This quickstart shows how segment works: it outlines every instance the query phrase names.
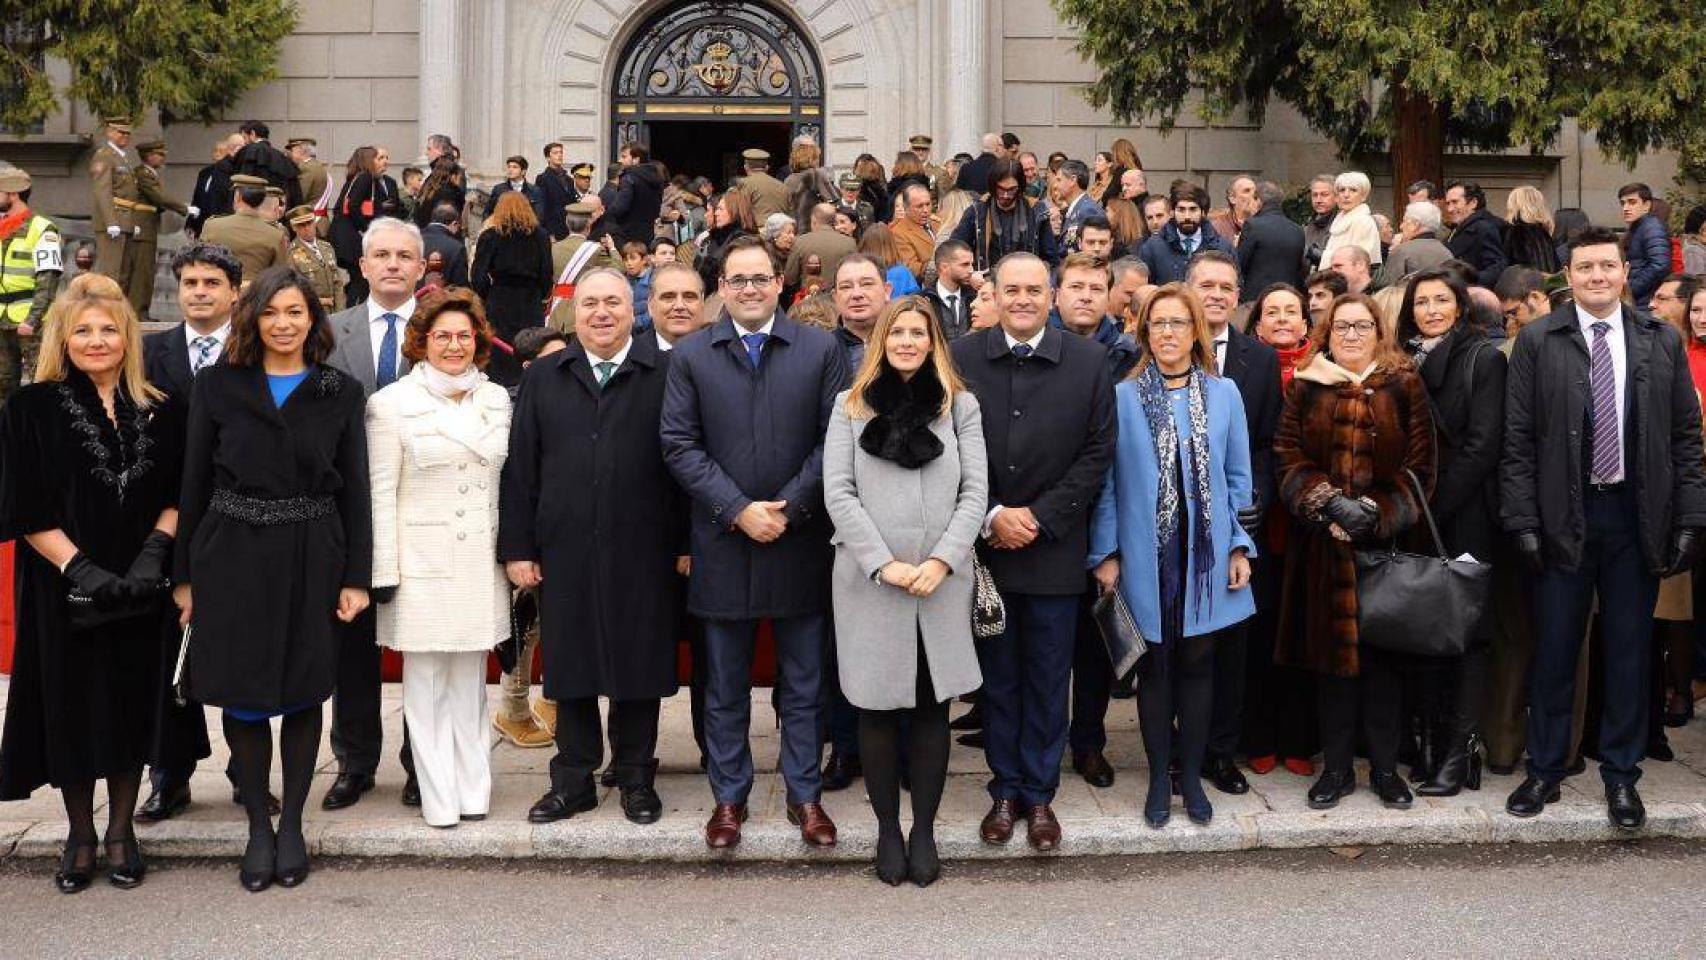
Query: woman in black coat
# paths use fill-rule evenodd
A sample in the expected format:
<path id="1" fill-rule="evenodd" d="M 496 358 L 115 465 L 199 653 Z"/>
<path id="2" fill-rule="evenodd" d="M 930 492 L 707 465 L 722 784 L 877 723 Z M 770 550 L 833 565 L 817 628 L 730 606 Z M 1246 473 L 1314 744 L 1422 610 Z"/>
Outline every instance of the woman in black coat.
<path id="1" fill-rule="evenodd" d="M 545 303 L 551 294 L 554 278 L 550 237 L 540 225 L 527 199 L 519 193 L 502 194 L 476 243 L 474 262 L 470 274 L 471 285 L 483 298 L 487 316 L 498 339 L 512 345 L 519 330 L 543 324 Z M 493 351 L 487 374 L 495 382 L 506 387 L 519 382 L 520 364 L 501 346 Z"/>
<path id="2" fill-rule="evenodd" d="M 1415 274 L 1408 283 L 1397 322 L 1397 337 L 1414 358 L 1434 412 L 1437 466 L 1436 482 L 1430 505 L 1449 556 L 1471 555 L 1483 562 L 1493 562 L 1502 544 L 1498 519 L 1497 476 L 1503 441 L 1506 358 L 1480 328 L 1468 321 L 1470 297 L 1454 271 L 1431 268 Z M 1478 790 L 1485 753 L 1479 732 L 1493 622 L 1489 615 L 1461 658 L 1431 658 L 1420 664 L 1419 685 L 1422 740 L 1412 778 L 1422 796 L 1453 796 L 1466 786 Z M 1494 562 L 1495 569 L 1511 569 L 1511 564 Z"/>
<path id="3" fill-rule="evenodd" d="M 457 162 L 453 154 L 445 153 L 434 160 L 427 177 L 423 182 L 418 193 L 419 201 L 414 212 L 414 223 L 424 229 L 431 221 L 432 210 L 441 203 L 449 203 L 456 209 L 459 215 L 463 212 L 467 198 L 464 170 Z"/>
<path id="4" fill-rule="evenodd" d="M 373 146 L 361 146 L 354 151 L 346 167 L 346 178 L 330 211 L 331 219 L 329 234 L 338 265 L 346 271 L 348 278 L 345 289 L 345 303 L 360 304 L 368 295 L 368 286 L 359 266 L 362 250 L 362 238 L 372 220 L 385 215 L 383 185 L 388 178 L 382 177 L 378 162 L 378 151 Z"/>
<path id="5" fill-rule="evenodd" d="M 274 882 L 293 887 L 307 877 L 308 857 L 301 820 L 319 747 L 323 702 L 333 693 L 338 655 L 335 620 L 350 622 L 368 605 L 372 544 L 363 390 L 356 378 L 324 363 L 333 346 L 333 333 L 317 297 L 301 276 L 283 267 L 268 269 L 253 281 L 238 304 L 222 362 L 203 370 L 195 381 L 186 446 L 180 525 L 184 547 L 175 554 L 175 595 L 183 624 L 193 628 L 187 670 L 192 699 L 227 710 L 227 735 L 249 820 L 249 839 L 239 876 L 245 888 L 256 892 Z M 275 837 L 267 805 L 273 736 L 267 719 L 282 715 L 283 808 Z"/>
<path id="6" fill-rule="evenodd" d="M 62 892 L 75 893 L 91 883 L 98 845 L 93 817 L 95 780 L 106 780 L 109 803 L 105 843 L 112 884 L 128 890 L 141 882 L 146 871 L 131 825 L 143 767 L 153 746 L 163 631 L 168 625 L 163 578 L 177 524 L 176 502 L 183 422 L 144 379 L 139 322 L 114 280 L 87 272 L 76 278 L 47 315 L 35 382 L 16 391 L 0 414 L 0 538 L 23 540 L 16 552 L 16 655 L 0 747 L 0 800 L 23 800 L 44 783 L 60 789 L 70 830 L 55 883 Z"/>

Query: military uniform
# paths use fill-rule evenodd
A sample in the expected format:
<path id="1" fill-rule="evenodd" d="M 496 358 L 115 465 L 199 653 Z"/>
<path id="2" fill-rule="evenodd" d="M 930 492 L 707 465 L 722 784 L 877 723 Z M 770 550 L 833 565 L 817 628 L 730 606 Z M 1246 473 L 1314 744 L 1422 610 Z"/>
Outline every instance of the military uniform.
<path id="1" fill-rule="evenodd" d="M 582 234 L 573 233 L 551 245 L 554 286 L 551 299 L 556 303 L 547 319 L 547 325 L 572 337 L 574 331 L 574 318 L 573 291 L 576 279 L 588 270 L 600 267 L 621 268 L 620 264 L 599 244 Z M 590 243 L 598 247 L 574 274 L 562 283 L 564 270 L 575 258 L 583 246 Z M 578 201 L 567 207 L 567 213 L 590 217 L 594 209 L 590 204 Z"/>
<path id="2" fill-rule="evenodd" d="M 316 158 L 311 157 L 298 163 L 298 185 L 302 204 L 319 211 L 322 198 L 326 201 L 327 209 L 336 198 L 327 194 L 329 175 L 325 164 Z M 311 137 L 290 138 L 285 146 L 287 152 L 299 145 L 317 146 L 317 141 Z M 329 217 L 321 217 L 317 225 L 317 234 L 323 240 L 329 236 Z"/>
<path id="3" fill-rule="evenodd" d="M 875 212 L 870 202 L 860 199 L 849 206 L 841 197 L 837 197 L 835 204 L 838 208 L 846 207 L 854 211 L 857 224 L 861 232 L 875 221 Z M 846 172 L 838 180 L 838 185 L 844 189 L 860 189 L 862 182 L 855 173 Z M 798 224 L 797 228 L 802 236 L 810 229 L 809 224 Z"/>
<path id="4" fill-rule="evenodd" d="M 228 247 L 243 265 L 243 282 L 245 286 L 268 267 L 289 263 L 286 251 L 287 238 L 278 224 L 267 221 L 256 210 L 240 207 L 235 213 L 209 219 L 204 225 L 200 240 Z M 258 177 L 240 174 L 232 178 L 234 188 L 266 187 L 265 181 Z"/>
<path id="5" fill-rule="evenodd" d="M 51 219 L 32 213 L 19 197 L 8 214 L 0 215 L 0 403 L 4 401 L 21 383 L 22 373 L 33 369 L 40 342 L 40 324 L 56 292 L 63 269 L 60 231 Z M 19 168 L 0 170 L 0 192 L 20 194 L 30 189 L 29 176 Z M 23 323 L 32 327 L 29 337 L 19 333 Z"/>
<path id="6" fill-rule="evenodd" d="M 953 189 L 953 184 L 948 176 L 945 167 L 924 160 L 923 174 L 927 179 L 933 203 L 939 204 L 943 193 Z M 933 139 L 927 135 L 914 135 L 909 140 L 909 147 L 915 151 L 929 151 L 933 145 Z"/>
<path id="7" fill-rule="evenodd" d="M 142 163 L 134 153 L 118 146 L 108 139 L 94 150 L 89 165 L 93 197 L 91 226 L 95 235 L 96 251 L 94 270 L 122 284 L 128 278 L 135 237 L 136 205 L 142 202 L 135 172 Z M 105 123 L 105 131 L 128 134 L 131 128 L 126 118 L 110 118 Z"/>
<path id="8" fill-rule="evenodd" d="M 755 222 L 761 227 L 771 214 L 780 213 L 792 214 L 792 208 L 789 202 L 787 190 L 783 183 L 762 170 L 754 171 L 748 170 L 742 179 L 738 189 L 747 196 L 752 205 Z M 743 161 L 768 163 L 770 157 L 767 151 L 760 149 L 747 149 L 742 153 Z"/>
<path id="9" fill-rule="evenodd" d="M 189 206 L 168 195 L 159 171 L 144 160 L 136 169 L 136 178 L 142 202 L 134 209 L 135 241 L 127 275 L 123 283 L 132 307 L 140 318 L 146 320 L 153 296 L 157 271 L 156 259 L 162 210 L 171 210 L 189 218 Z M 138 154 L 145 158 L 154 153 L 165 154 L 165 144 L 159 140 L 139 145 Z"/>
<path id="10" fill-rule="evenodd" d="M 294 227 L 319 220 L 313 209 L 305 204 L 289 211 L 287 218 L 293 229 L 288 248 L 289 261 L 294 269 L 308 279 L 323 306 L 329 313 L 344 309 L 344 284 L 342 272 L 337 264 L 335 252 L 328 242 L 316 238 L 306 243 L 295 232 Z"/>

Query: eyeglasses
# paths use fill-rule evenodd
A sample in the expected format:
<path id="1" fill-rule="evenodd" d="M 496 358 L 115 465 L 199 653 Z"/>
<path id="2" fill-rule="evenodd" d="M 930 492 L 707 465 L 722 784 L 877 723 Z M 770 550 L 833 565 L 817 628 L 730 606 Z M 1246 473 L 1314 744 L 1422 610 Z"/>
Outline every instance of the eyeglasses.
<path id="1" fill-rule="evenodd" d="M 746 276 L 723 277 L 722 282 L 732 290 L 752 289 L 761 288 L 774 280 L 774 275 L 760 275 Z"/>
<path id="2" fill-rule="evenodd" d="M 1192 321 L 1187 319 L 1176 319 L 1165 318 L 1150 320 L 1149 327 L 1153 330 L 1159 330 L 1174 331 L 1187 329 L 1192 326 Z"/>
<path id="3" fill-rule="evenodd" d="M 470 331 L 447 331 L 439 330 L 429 334 L 428 339 L 433 345 L 441 348 L 449 345 L 453 342 L 465 346 L 473 344 L 476 339 L 475 334 Z"/>
<path id="4" fill-rule="evenodd" d="M 1333 322 L 1331 329 L 1333 333 L 1348 336 L 1353 335 L 1358 338 L 1373 335 L 1377 325 L 1372 321 L 1359 321 L 1355 322 Z"/>

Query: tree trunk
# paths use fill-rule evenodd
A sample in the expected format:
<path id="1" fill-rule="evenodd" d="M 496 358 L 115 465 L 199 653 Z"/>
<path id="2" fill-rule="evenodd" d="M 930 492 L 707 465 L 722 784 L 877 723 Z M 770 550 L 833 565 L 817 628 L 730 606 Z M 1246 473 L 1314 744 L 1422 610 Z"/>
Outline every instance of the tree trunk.
<path id="1" fill-rule="evenodd" d="M 1406 200 L 1406 187 L 1419 180 L 1427 180 L 1436 185 L 1435 200 L 1443 198 L 1444 115 L 1440 105 L 1423 97 L 1411 95 L 1404 86 L 1398 86 L 1394 91 L 1395 117 L 1390 149 L 1393 174 L 1393 224 L 1399 223 Z"/>

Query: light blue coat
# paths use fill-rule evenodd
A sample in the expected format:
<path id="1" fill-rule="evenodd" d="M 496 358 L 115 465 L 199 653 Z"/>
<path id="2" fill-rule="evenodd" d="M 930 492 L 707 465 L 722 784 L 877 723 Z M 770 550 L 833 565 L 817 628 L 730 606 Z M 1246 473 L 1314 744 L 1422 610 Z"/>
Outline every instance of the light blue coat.
<path id="1" fill-rule="evenodd" d="M 1161 641 L 1156 519 L 1160 479 L 1152 436 L 1135 380 L 1125 380 L 1115 387 L 1118 439 L 1113 463 L 1093 513 L 1088 566 L 1092 568 L 1116 551 L 1120 554 L 1121 576 L 1119 588 L 1145 637 L 1153 644 Z M 1250 452 L 1244 410 L 1239 390 L 1229 379 L 1205 377 L 1205 401 L 1210 439 L 1211 533 L 1216 555 L 1209 583 L 1209 604 L 1200 604 L 1189 581 L 1192 559 L 1187 559 L 1184 635 L 1203 635 L 1239 623 L 1256 613 L 1251 588 L 1228 589 L 1230 553 L 1241 546 L 1254 558 L 1256 545 L 1235 520 L 1238 509 L 1251 505 L 1253 496 Z M 1194 483 L 1189 456 L 1183 462 L 1184 487 L 1180 493 L 1190 518 L 1180 518 L 1188 545 L 1195 514 L 1188 492 Z M 1182 450 L 1191 430 L 1182 398 L 1173 407 Z"/>

